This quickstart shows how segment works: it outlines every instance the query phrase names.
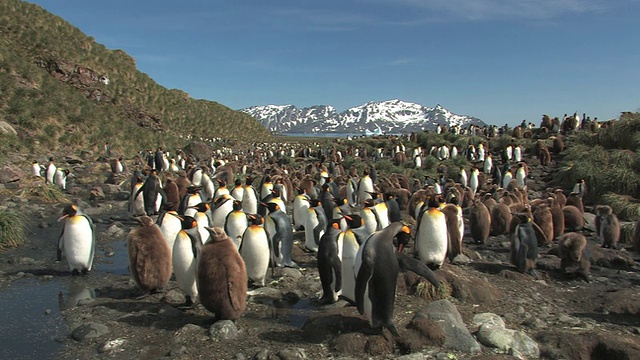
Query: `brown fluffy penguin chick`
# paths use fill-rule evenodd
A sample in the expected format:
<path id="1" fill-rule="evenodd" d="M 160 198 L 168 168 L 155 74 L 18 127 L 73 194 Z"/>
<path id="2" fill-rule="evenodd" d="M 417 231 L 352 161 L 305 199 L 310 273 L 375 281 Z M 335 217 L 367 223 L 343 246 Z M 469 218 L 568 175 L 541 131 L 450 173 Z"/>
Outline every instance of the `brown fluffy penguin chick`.
<path id="1" fill-rule="evenodd" d="M 584 217 L 580 210 L 574 206 L 570 205 L 566 205 L 562 210 L 564 214 L 565 230 L 575 231 L 579 231 L 584 227 L 585 221 Z"/>
<path id="2" fill-rule="evenodd" d="M 556 199 L 550 196 L 549 200 L 550 206 L 549 208 L 551 212 L 553 225 L 553 239 L 557 238 L 563 234 L 565 230 L 564 214 Z"/>
<path id="3" fill-rule="evenodd" d="M 490 214 L 486 206 L 477 198 L 475 198 L 470 210 L 469 219 L 470 231 L 473 239 L 475 243 L 480 243 L 485 244 L 490 232 L 491 226 L 491 219 Z"/>
<path id="4" fill-rule="evenodd" d="M 460 233 L 460 220 L 462 220 L 462 209 L 456 204 L 446 204 L 441 210 L 445 216 L 449 238 L 447 256 L 451 262 L 458 255 L 462 253 L 463 241 L 463 234 Z M 461 217 L 457 217 L 459 213 Z"/>
<path id="5" fill-rule="evenodd" d="M 620 225 L 617 216 L 613 212 L 612 207 L 605 205 L 603 205 L 598 207 L 597 217 L 600 219 L 600 223 L 599 236 L 602 240 L 602 247 L 609 248 L 617 248 L 617 244 L 620 236 Z"/>
<path id="6" fill-rule="evenodd" d="M 589 254 L 587 248 L 587 240 L 582 234 L 574 232 L 564 234 L 560 239 L 558 246 L 558 255 L 561 260 L 561 272 L 564 277 L 567 273 L 566 269 L 577 266 L 577 270 L 573 274 L 580 276 L 588 282 L 589 282 L 590 263 Z"/>
<path id="7" fill-rule="evenodd" d="M 495 236 L 499 235 L 508 234 L 510 225 L 512 218 L 511 210 L 505 203 L 499 203 L 491 208 L 491 234 Z"/>
<path id="8" fill-rule="evenodd" d="M 197 268 L 197 284 L 200 302 L 206 309 L 215 314 L 216 320 L 237 320 L 245 311 L 248 279 L 245 264 L 232 241 L 227 235 L 222 228 L 206 228 L 210 234 L 210 239 L 203 245 Z"/>
<path id="9" fill-rule="evenodd" d="M 562 208 L 566 205 L 566 203 L 567 199 L 562 189 L 556 189 L 554 193 L 556 200 L 561 209 Z"/>
<path id="10" fill-rule="evenodd" d="M 131 230 L 128 236 L 128 250 L 131 275 L 139 287 L 146 292 L 155 292 L 165 287 L 169 281 L 172 270 L 172 265 L 171 252 L 159 227 L 153 221 L 149 216 L 141 216 L 138 219 L 142 226 Z"/>
<path id="11" fill-rule="evenodd" d="M 577 207 L 581 214 L 585 213 L 584 212 L 584 207 L 582 199 L 582 196 L 578 193 L 573 193 L 573 192 L 568 196 L 566 201 L 565 206 L 571 205 Z"/>
<path id="12" fill-rule="evenodd" d="M 540 227 L 544 236 L 543 238 L 538 237 L 538 246 L 549 246 L 553 239 L 554 230 L 553 229 L 553 220 L 551 212 L 547 205 L 548 204 L 540 204 L 533 213 L 533 219 L 536 225 Z"/>

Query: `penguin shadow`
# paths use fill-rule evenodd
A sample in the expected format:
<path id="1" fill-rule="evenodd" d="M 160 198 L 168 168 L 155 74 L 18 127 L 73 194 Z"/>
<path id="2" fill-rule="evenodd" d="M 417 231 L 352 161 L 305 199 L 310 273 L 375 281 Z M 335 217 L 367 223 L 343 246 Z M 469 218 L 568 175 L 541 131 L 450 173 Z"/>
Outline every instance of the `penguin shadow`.
<path id="1" fill-rule="evenodd" d="M 587 312 L 583 313 L 574 313 L 570 315 L 584 319 L 590 319 L 598 322 L 599 323 L 606 323 L 623 326 L 632 327 L 636 327 L 640 326 L 640 318 L 636 316 L 631 316 L 628 314 L 616 314 L 590 313 Z"/>
<path id="2" fill-rule="evenodd" d="M 494 275 L 498 274 L 504 271 L 508 271 L 512 272 L 516 271 L 516 267 L 502 263 L 494 263 L 474 261 L 470 265 L 477 271 Z"/>
<path id="3" fill-rule="evenodd" d="M 349 334 L 347 333 L 370 334 L 371 329 L 368 322 L 360 316 L 349 314 L 350 310 L 345 310 L 345 307 L 340 309 L 334 309 L 328 313 L 321 313 L 308 318 L 298 330 L 292 332 L 290 329 L 269 331 L 261 334 L 260 337 L 262 340 L 279 343 L 301 342 L 304 343 L 317 344 L 322 343 L 329 339 L 335 338 L 337 334 Z"/>
<path id="4" fill-rule="evenodd" d="M 197 312 L 202 311 L 207 311 L 199 305 L 183 310 L 176 308 L 172 305 L 163 302 L 156 298 L 154 294 L 142 299 L 131 298 L 130 301 L 117 300 L 111 301 L 101 302 L 100 305 L 122 314 L 122 316 L 116 317 L 115 321 L 125 323 L 134 326 L 147 328 L 152 327 L 169 331 L 176 331 L 188 324 L 194 324 L 200 326 L 209 326 L 216 321 L 210 314 L 205 315 Z"/>

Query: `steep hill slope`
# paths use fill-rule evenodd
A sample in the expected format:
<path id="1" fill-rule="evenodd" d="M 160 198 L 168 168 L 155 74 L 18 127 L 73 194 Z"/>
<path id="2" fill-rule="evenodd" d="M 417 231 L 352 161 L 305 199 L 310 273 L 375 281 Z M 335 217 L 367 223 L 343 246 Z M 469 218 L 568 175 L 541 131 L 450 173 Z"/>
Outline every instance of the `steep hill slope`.
<path id="1" fill-rule="evenodd" d="M 192 99 L 185 91 L 163 88 L 147 75 L 137 70 L 134 59 L 121 50 L 109 50 L 67 22 L 36 5 L 16 0 L 0 0 L 0 120 L 11 124 L 17 131 L 17 137 L 2 135 L 3 151 L 54 151 L 61 148 L 84 149 L 96 149 L 107 141 L 124 150 L 134 150 L 145 147 L 166 146 L 181 146 L 178 135 L 208 138 L 217 137 L 232 140 L 249 140 L 257 136 L 265 137 L 269 134 L 259 123 L 244 113 L 230 109 L 216 102 Z"/>

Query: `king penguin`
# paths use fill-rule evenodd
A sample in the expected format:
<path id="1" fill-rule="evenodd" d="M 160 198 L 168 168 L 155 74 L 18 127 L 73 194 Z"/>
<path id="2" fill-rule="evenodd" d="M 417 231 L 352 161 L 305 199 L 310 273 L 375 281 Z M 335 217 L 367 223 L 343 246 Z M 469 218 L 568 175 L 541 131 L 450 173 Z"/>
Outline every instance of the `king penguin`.
<path id="1" fill-rule="evenodd" d="M 201 304 L 208 310 L 214 313 L 216 320 L 237 320 L 243 313 L 246 307 L 247 287 L 248 278 L 245 264 L 232 242 L 221 228 L 208 228 L 210 240 L 203 246 L 201 255 L 198 261 L 197 270 L 197 284 Z"/>
<path id="2" fill-rule="evenodd" d="M 243 211 L 248 214 L 254 214 L 258 212 L 258 200 L 256 192 L 252 185 L 253 179 L 248 176 L 246 178 L 243 195 L 242 201 L 243 207 Z"/>
<path id="3" fill-rule="evenodd" d="M 228 194 L 224 194 L 220 197 L 215 199 L 213 206 L 212 213 L 212 226 L 224 228 L 224 224 L 227 216 L 233 209 L 233 198 Z"/>
<path id="4" fill-rule="evenodd" d="M 56 173 L 57 169 L 57 168 L 54 163 L 54 158 L 50 156 L 49 160 L 49 164 L 48 162 L 45 173 L 45 182 L 49 184 L 53 184 L 54 182 L 54 177 Z"/>
<path id="5" fill-rule="evenodd" d="M 535 277 L 536 275 L 535 268 L 538 255 L 538 247 L 536 234 L 533 225 L 533 221 L 531 217 L 526 214 L 514 214 L 513 220 L 516 220 L 517 224 L 513 233 L 511 236 L 511 251 L 510 255 L 511 263 L 516 266 L 519 271 L 523 273 L 527 273 Z"/>
<path id="6" fill-rule="evenodd" d="M 57 255 L 57 260 L 60 261 L 63 254 L 73 275 L 77 275 L 81 273 L 85 275 L 91 270 L 94 258 L 96 241 L 92 219 L 81 211 L 75 204 L 68 204 L 63 210 L 63 214 L 57 221 L 64 221 L 63 229 L 59 237 Z"/>
<path id="7" fill-rule="evenodd" d="M 294 228 L 297 230 L 303 229 L 305 225 L 305 219 L 306 219 L 309 207 L 309 196 L 305 193 L 303 189 L 296 187 L 298 194 L 294 197 L 293 206 L 293 210 L 292 212 Z"/>
<path id="8" fill-rule="evenodd" d="M 343 239 L 341 263 L 342 289 L 343 290 L 340 297 L 355 305 L 355 282 L 356 278 L 354 270 L 356 256 L 361 243 L 365 239 L 359 240 L 357 235 L 353 228 L 357 229 L 362 227 L 362 218 L 357 215 L 344 215 L 348 227 L 344 234 Z"/>
<path id="9" fill-rule="evenodd" d="M 181 222 L 182 228 L 176 237 L 172 253 L 172 264 L 176 282 L 181 291 L 185 294 L 186 298 L 185 305 L 190 306 L 197 300 L 198 292 L 196 281 L 196 266 L 200 250 L 202 246 L 202 242 L 196 219 L 189 216 L 183 216 Z"/>
<path id="10" fill-rule="evenodd" d="M 171 252 L 160 229 L 149 216 L 142 216 L 137 219 L 142 226 L 131 230 L 128 236 L 128 250 L 130 269 L 131 275 L 140 289 L 147 293 L 154 293 L 162 289 L 168 284 L 172 271 L 172 263 Z"/>
<path id="11" fill-rule="evenodd" d="M 342 260 L 341 260 L 343 248 L 344 234 L 340 228 L 340 219 L 333 219 L 330 223 L 320 241 L 317 257 L 317 264 L 323 291 L 323 294 L 319 301 L 321 305 L 333 303 L 337 301 L 342 289 Z"/>
<path id="12" fill-rule="evenodd" d="M 425 204 L 417 220 L 417 225 L 415 237 L 415 250 L 419 258 L 428 266 L 433 269 L 437 269 L 441 267 L 446 257 L 448 249 L 449 236 L 447 228 L 447 223 L 445 215 L 439 208 L 438 196 L 430 195 L 426 207 Z"/>
<path id="13" fill-rule="evenodd" d="M 159 226 L 164 238 L 166 241 L 170 251 L 172 252 L 175 241 L 178 234 L 182 228 L 182 221 L 177 212 L 175 211 L 169 211 L 165 212 L 162 212 L 155 223 Z"/>
<path id="14" fill-rule="evenodd" d="M 320 241 L 325 232 L 328 222 L 320 201 L 316 199 L 310 200 L 304 227 L 305 229 L 305 246 L 309 251 L 317 252 Z"/>
<path id="15" fill-rule="evenodd" d="M 371 177 L 369 171 L 365 170 L 362 177 L 360 179 L 358 185 L 358 190 L 357 195 L 358 201 L 360 205 L 364 204 L 364 201 L 371 198 L 370 192 L 374 191 L 373 181 Z"/>
<path id="16" fill-rule="evenodd" d="M 246 214 L 242 210 L 242 202 L 238 200 L 233 200 L 233 210 L 227 216 L 225 223 L 225 232 L 231 239 L 237 250 L 240 247 L 243 235 L 249 224 Z"/>
<path id="17" fill-rule="evenodd" d="M 359 313 L 365 315 L 373 329 L 380 331 L 384 327 L 390 330 L 394 337 L 398 335 L 393 319 L 393 314 L 397 280 L 399 269 L 398 260 L 393 243 L 393 239 L 399 232 L 410 233 L 409 228 L 400 222 L 394 222 L 384 229 L 371 235 L 359 249 L 356 258 L 354 270 L 356 277 L 355 300 Z"/>
<path id="18" fill-rule="evenodd" d="M 202 202 L 194 207 L 196 212 L 193 216 L 197 222 L 198 231 L 200 234 L 203 245 L 208 239 L 209 234 L 206 228 L 210 227 L 212 222 L 209 213 L 210 207 L 208 203 Z"/>
<path id="19" fill-rule="evenodd" d="M 292 267 L 296 268 L 299 266 L 292 260 L 293 240 L 293 227 L 286 213 L 280 207 L 277 203 L 271 203 L 266 204 L 269 211 L 268 217 L 272 220 L 276 231 L 272 235 L 272 240 L 274 251 L 277 259 L 280 252 L 282 255 L 282 265 L 286 267 Z"/>
<path id="20" fill-rule="evenodd" d="M 259 214 L 249 214 L 248 217 L 250 225 L 245 231 L 242 237 L 242 241 L 239 251 L 246 265 L 247 276 L 252 281 L 254 285 L 260 286 L 264 286 L 271 257 L 270 243 L 264 225 L 264 219 Z"/>

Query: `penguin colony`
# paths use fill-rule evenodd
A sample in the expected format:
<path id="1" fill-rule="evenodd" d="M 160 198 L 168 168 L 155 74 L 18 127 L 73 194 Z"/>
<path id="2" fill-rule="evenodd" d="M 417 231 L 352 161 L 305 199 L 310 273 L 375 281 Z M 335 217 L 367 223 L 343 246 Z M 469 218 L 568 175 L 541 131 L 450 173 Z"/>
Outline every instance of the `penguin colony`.
<path id="1" fill-rule="evenodd" d="M 145 294 L 163 290 L 172 275 L 186 299 L 184 306 L 193 306 L 198 302 L 220 319 L 236 320 L 244 313 L 248 286 L 264 287 L 276 268 L 299 267 L 294 258 L 296 246 L 316 255 L 322 289 L 317 305 L 330 304 L 342 299 L 355 306 L 377 332 L 387 328 L 395 336 L 399 334 L 393 320 L 396 280 L 399 272 L 412 271 L 438 287 L 437 270 L 465 252 L 465 244 L 488 245 L 489 235 L 507 237 L 510 242 L 510 259 L 514 270 L 537 277 L 536 266 L 539 247 L 557 246 L 563 276 L 574 274 L 588 282 L 590 268 L 588 242 L 581 232 L 585 226 L 583 197 L 586 193 L 586 181 L 580 180 L 574 189 L 548 189 L 540 199 L 531 199 L 528 190 L 528 161 L 547 167 L 565 146 L 557 136 L 551 152 L 541 140 L 530 155 L 514 140 L 503 149 L 489 149 L 488 143 L 470 144 L 465 150 L 439 143 L 428 151 L 418 146 L 405 154 L 404 145 L 378 149 L 368 156 L 366 147 L 349 149 L 347 155 L 364 159 L 393 159 L 399 164 L 410 162 L 419 170 L 430 156 L 442 161 L 462 155 L 474 165 L 450 170 L 444 165 L 438 166 L 439 176 L 433 179 L 427 176 L 424 182 L 398 174 L 378 176 L 374 163 L 359 171 L 353 166 L 346 170 L 342 163 L 343 155 L 335 149 L 291 149 L 291 154 L 307 167 L 297 168 L 282 161 L 286 151 L 277 152 L 267 147 L 244 153 L 242 160 L 232 153 L 219 150 L 209 162 L 178 152 L 174 158 L 163 150 L 141 152 L 132 168 L 129 213 L 142 223 L 129 234 L 130 275 Z M 65 257 L 73 274 L 88 274 L 92 267 L 95 242 L 92 220 L 75 205 L 67 205 L 63 211 L 64 224 L 58 247 L 58 259 Z M 603 247 L 617 248 L 620 232 L 619 222 L 611 207 L 597 208 L 598 237 Z M 45 176 L 48 183 L 63 184 L 52 157 L 47 166 L 41 167 L 35 160 L 32 167 L 33 176 Z M 113 173 L 127 173 L 127 167 L 121 157 L 108 163 Z M 296 231 L 304 234 L 303 241 L 297 246 L 293 243 Z M 465 230 L 464 217 L 468 218 L 469 228 Z M 413 254 L 403 251 L 413 247 Z"/>

